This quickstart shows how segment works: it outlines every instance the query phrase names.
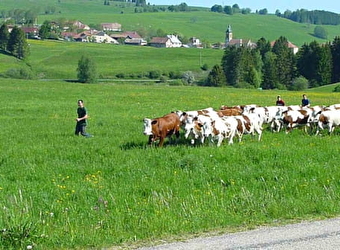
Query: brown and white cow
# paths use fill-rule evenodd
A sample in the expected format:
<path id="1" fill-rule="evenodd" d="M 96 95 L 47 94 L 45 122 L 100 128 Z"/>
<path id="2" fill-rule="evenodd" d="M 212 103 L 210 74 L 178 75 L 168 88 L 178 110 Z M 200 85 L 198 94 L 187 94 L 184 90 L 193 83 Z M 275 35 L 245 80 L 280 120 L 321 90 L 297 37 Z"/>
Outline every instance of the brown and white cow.
<path id="1" fill-rule="evenodd" d="M 217 113 L 219 117 L 228 116 L 234 116 L 241 115 L 242 113 L 242 109 L 238 108 L 229 108 L 225 109 L 220 109 Z"/>
<path id="2" fill-rule="evenodd" d="M 226 125 L 222 119 L 218 117 L 217 118 L 209 120 L 207 120 L 201 123 L 200 125 L 202 128 L 202 130 L 204 138 L 209 138 L 210 136 L 211 142 L 214 142 L 215 138 L 217 141 L 217 146 L 219 147 L 228 132 L 228 129 Z"/>
<path id="3" fill-rule="evenodd" d="M 171 113 L 161 117 L 152 119 L 144 118 L 144 135 L 148 135 L 149 139 L 148 143 L 150 144 L 155 141 L 159 140 L 159 147 L 163 147 L 164 139 L 168 136 L 170 140 L 173 135 L 175 135 L 177 139 L 179 138 L 180 122 L 179 116 L 175 113 Z"/>
<path id="4" fill-rule="evenodd" d="M 176 111 L 180 118 L 180 125 L 184 131 L 184 137 L 191 140 L 191 144 L 195 144 L 195 140 L 199 140 L 202 144 L 204 142 L 204 138 L 202 133 L 200 124 L 198 123 L 201 123 L 205 121 L 205 119 L 210 119 L 210 117 L 218 117 L 217 113 L 213 108 L 209 107 L 201 110 L 191 111 Z"/>
<path id="5" fill-rule="evenodd" d="M 319 133 L 320 129 L 323 130 L 324 128 L 328 128 L 329 134 L 330 134 L 334 131 L 335 127 L 340 125 L 340 110 L 336 109 L 334 110 L 329 110 L 323 111 L 320 113 L 316 135 Z"/>
<path id="6" fill-rule="evenodd" d="M 254 137 L 256 132 L 258 136 L 258 141 L 260 141 L 262 136 L 262 121 L 259 115 L 254 113 L 250 113 L 246 115 L 236 116 L 236 117 L 238 120 L 238 133 L 240 136 L 239 141 L 241 141 L 242 135 L 245 134 L 250 134 Z"/>
<path id="7" fill-rule="evenodd" d="M 305 127 L 305 132 L 307 132 L 307 130 L 306 128 L 310 126 L 310 119 L 311 111 L 307 110 L 290 110 L 283 112 L 283 116 L 282 120 L 285 127 L 286 125 L 286 132 L 287 134 L 292 131 L 293 128 L 298 127 Z"/>

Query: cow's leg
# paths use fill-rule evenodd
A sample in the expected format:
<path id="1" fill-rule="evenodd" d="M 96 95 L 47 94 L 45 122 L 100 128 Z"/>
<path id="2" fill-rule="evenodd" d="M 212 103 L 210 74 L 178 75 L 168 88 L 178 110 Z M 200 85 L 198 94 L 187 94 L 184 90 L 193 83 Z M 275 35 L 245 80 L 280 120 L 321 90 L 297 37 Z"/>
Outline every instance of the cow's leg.
<path id="1" fill-rule="evenodd" d="M 149 145 L 151 145 L 153 140 L 153 135 L 149 135 L 148 144 Z"/>
<path id="2" fill-rule="evenodd" d="M 218 147 L 222 144 L 223 138 L 224 137 L 220 134 L 216 136 L 218 137 L 218 138 L 217 147 Z"/>
<path id="3" fill-rule="evenodd" d="M 261 139 L 262 134 L 262 130 L 259 128 L 257 129 L 256 130 L 256 131 L 258 135 L 258 141 L 262 140 Z"/>
<path id="4" fill-rule="evenodd" d="M 334 125 L 333 127 L 331 123 L 328 124 L 329 130 L 329 134 L 331 134 L 334 130 Z"/>
<path id="5" fill-rule="evenodd" d="M 229 140 L 228 141 L 228 145 L 234 144 L 233 143 L 233 139 L 235 135 L 235 131 L 233 131 L 229 134 L 228 138 Z"/>
<path id="6" fill-rule="evenodd" d="M 318 122 L 316 132 L 315 136 L 316 134 L 316 137 L 319 133 L 321 128 L 322 131 L 323 129 L 323 124 L 320 122 Z"/>
<path id="7" fill-rule="evenodd" d="M 175 143 L 178 144 L 180 136 L 180 134 L 179 130 L 176 130 L 175 134 L 176 138 L 176 139 Z"/>
<path id="8" fill-rule="evenodd" d="M 157 146 L 162 147 L 164 142 L 164 137 L 160 137 L 159 145 Z"/>

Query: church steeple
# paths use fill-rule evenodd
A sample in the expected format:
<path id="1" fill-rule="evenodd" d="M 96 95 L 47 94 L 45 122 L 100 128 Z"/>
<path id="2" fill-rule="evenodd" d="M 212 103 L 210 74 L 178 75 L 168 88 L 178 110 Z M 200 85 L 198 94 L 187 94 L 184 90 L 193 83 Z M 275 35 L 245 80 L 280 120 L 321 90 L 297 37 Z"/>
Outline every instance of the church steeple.
<path id="1" fill-rule="evenodd" d="M 227 45 L 230 41 L 231 40 L 233 39 L 232 36 L 233 38 L 231 26 L 229 23 L 227 30 L 226 31 L 226 43 Z"/>

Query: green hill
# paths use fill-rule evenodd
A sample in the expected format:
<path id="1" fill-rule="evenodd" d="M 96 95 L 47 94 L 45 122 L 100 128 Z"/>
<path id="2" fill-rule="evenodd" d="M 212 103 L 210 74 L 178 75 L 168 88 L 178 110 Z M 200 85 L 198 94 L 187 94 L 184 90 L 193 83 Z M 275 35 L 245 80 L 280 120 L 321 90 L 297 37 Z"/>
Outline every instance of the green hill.
<path id="1" fill-rule="evenodd" d="M 186 12 L 155 12 L 135 13 L 135 8 L 133 4 L 118 2 L 111 2 L 111 6 L 104 5 L 102 0 L 33 0 L 29 1 L 25 0 L 2 0 L 0 3 L 0 9 L 3 10 L 19 9 L 31 10 L 39 13 L 37 23 L 43 23 L 44 20 L 55 20 L 63 18 L 73 20 L 79 20 L 87 24 L 99 24 L 105 22 L 116 22 L 121 23 L 124 30 L 152 29 L 154 30 L 161 29 L 168 33 L 178 33 L 188 37 L 194 36 L 198 37 L 202 40 L 207 40 L 213 43 L 218 42 L 223 42 L 225 37 L 225 31 L 228 24 L 232 25 L 235 38 L 242 38 L 256 40 L 262 37 L 272 41 L 280 36 L 286 36 L 290 41 L 299 46 L 306 42 L 316 40 L 319 42 L 326 42 L 326 40 L 318 39 L 313 36 L 314 25 L 296 23 L 274 15 L 242 14 L 229 15 L 211 12 L 206 8 L 193 8 L 194 11 Z M 329 35 L 328 39 L 332 40 L 338 33 L 339 26 L 324 26 Z M 48 9 L 54 9 L 54 14 L 44 14 Z"/>
<path id="2" fill-rule="evenodd" d="M 271 41 L 283 36 L 293 43 L 299 46 L 315 40 L 320 43 L 331 41 L 338 35 L 339 26 L 323 26 L 327 31 L 329 35 L 327 40 L 318 39 L 312 35 L 315 27 L 314 25 L 297 23 L 274 15 L 242 14 L 229 15 L 211 12 L 206 8 L 195 8 L 189 12 L 151 12 L 135 13 L 135 7 L 132 3 L 113 2 L 108 6 L 104 5 L 102 0 L 21 0 L 1 0 L 0 5 L 0 10 L 5 11 L 16 9 L 31 10 L 39 13 L 37 23 L 41 24 L 46 20 L 56 20 L 60 19 L 79 20 L 88 25 L 93 25 L 105 22 L 117 22 L 122 24 L 123 30 L 130 30 L 154 32 L 160 29 L 166 33 L 175 33 L 188 38 L 195 36 L 201 40 L 210 43 L 224 42 L 227 25 L 232 25 L 234 38 L 250 39 L 255 42 L 262 37 Z M 139 74 L 151 69 L 163 72 L 178 71 L 185 71 L 189 70 L 199 72 L 201 64 L 207 63 L 211 67 L 215 64 L 220 62 L 223 51 L 218 51 L 207 49 L 201 51 L 180 49 L 175 50 L 146 48 L 93 44 L 87 44 L 63 42 L 39 41 L 31 40 L 31 52 L 29 63 L 37 73 L 47 78 L 75 78 L 75 70 L 77 61 L 82 53 L 88 53 L 94 58 L 98 65 L 100 73 L 103 77 L 112 77 L 118 73 Z M 18 64 L 16 60 L 0 54 L 0 74 Z M 54 10 L 54 14 L 45 14 L 50 8 Z"/>

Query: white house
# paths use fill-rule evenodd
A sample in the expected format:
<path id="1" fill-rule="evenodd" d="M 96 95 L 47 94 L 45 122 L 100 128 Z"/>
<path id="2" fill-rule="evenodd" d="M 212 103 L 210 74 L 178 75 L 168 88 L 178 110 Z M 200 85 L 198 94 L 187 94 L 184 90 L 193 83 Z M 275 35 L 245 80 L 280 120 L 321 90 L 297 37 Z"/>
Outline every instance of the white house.
<path id="1" fill-rule="evenodd" d="M 188 46 L 191 47 L 201 48 L 202 47 L 202 43 L 201 42 L 198 38 L 194 37 L 190 38 L 189 41 Z"/>
<path id="2" fill-rule="evenodd" d="M 102 31 L 92 35 L 91 38 L 92 41 L 98 43 L 104 43 L 119 44 L 119 42 L 105 33 L 105 32 Z"/>
<path id="3" fill-rule="evenodd" d="M 182 47 L 182 43 L 178 38 L 178 36 L 174 35 L 168 35 L 166 36 L 170 39 L 171 47 Z"/>

